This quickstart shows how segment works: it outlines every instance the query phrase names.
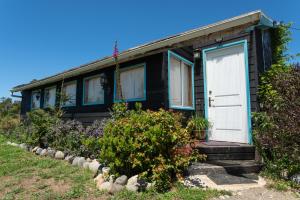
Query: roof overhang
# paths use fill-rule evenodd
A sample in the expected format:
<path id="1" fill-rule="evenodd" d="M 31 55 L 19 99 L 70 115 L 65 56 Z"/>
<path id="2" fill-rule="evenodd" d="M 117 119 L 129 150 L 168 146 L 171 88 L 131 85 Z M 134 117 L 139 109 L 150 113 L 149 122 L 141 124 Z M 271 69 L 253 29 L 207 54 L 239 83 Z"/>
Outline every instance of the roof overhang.
<path id="1" fill-rule="evenodd" d="M 239 26 L 250 23 L 262 23 L 272 25 L 273 21 L 269 18 L 262 12 L 258 10 L 225 20 L 209 25 L 188 31 L 169 37 L 129 49 L 120 53 L 118 58 L 120 62 L 126 61 L 155 50 L 166 47 L 202 36 L 217 32 L 234 27 Z M 86 64 L 80 66 L 64 72 L 39 80 L 26 84 L 14 87 L 11 91 L 16 92 L 26 90 L 59 81 L 85 73 L 110 66 L 114 65 L 114 58 L 111 56 Z"/>

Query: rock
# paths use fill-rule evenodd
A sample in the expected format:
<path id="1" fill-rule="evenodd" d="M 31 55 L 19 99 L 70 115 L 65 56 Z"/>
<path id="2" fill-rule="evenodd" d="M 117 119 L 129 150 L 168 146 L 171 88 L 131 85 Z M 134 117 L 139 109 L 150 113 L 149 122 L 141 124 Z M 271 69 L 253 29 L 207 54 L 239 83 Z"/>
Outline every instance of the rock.
<path id="1" fill-rule="evenodd" d="M 123 186 L 126 185 L 128 179 L 126 175 L 121 175 L 123 176 L 118 177 L 115 182 L 115 183 Z"/>
<path id="2" fill-rule="evenodd" d="M 104 190 L 108 191 L 110 188 L 110 182 L 105 182 L 100 185 L 98 187 L 99 190 Z"/>
<path id="3" fill-rule="evenodd" d="M 24 143 L 23 143 L 19 145 L 20 147 L 21 148 L 25 150 L 28 150 L 28 146 Z"/>
<path id="4" fill-rule="evenodd" d="M 93 161 L 89 158 L 87 158 L 86 160 L 87 162 L 91 162 Z"/>
<path id="5" fill-rule="evenodd" d="M 84 162 L 85 162 L 85 158 L 83 157 L 75 157 L 72 163 L 72 165 L 77 166 L 78 166 L 82 167 Z"/>
<path id="6" fill-rule="evenodd" d="M 296 174 L 293 174 L 295 175 L 291 176 L 290 180 L 294 181 L 295 183 L 300 184 L 300 173 Z"/>
<path id="7" fill-rule="evenodd" d="M 89 167 L 90 162 L 85 161 L 82 166 L 84 169 L 88 169 Z"/>
<path id="8" fill-rule="evenodd" d="M 146 189 L 147 191 L 151 190 L 154 186 L 154 183 L 147 183 Z"/>
<path id="9" fill-rule="evenodd" d="M 17 147 L 20 146 L 16 143 L 12 142 L 10 145 Z"/>
<path id="10" fill-rule="evenodd" d="M 61 151 L 57 151 L 55 154 L 55 159 L 64 159 L 65 154 Z"/>
<path id="11" fill-rule="evenodd" d="M 96 173 L 98 170 L 100 166 L 99 162 L 95 160 L 93 160 L 93 161 L 89 163 L 89 168 L 92 172 Z"/>
<path id="12" fill-rule="evenodd" d="M 40 147 L 37 146 L 33 148 L 32 151 L 32 152 L 36 152 L 36 150 Z"/>
<path id="13" fill-rule="evenodd" d="M 115 183 L 111 185 L 110 184 L 109 192 L 108 190 L 109 194 L 114 194 L 120 192 L 124 187 L 124 185 L 120 185 L 120 184 Z"/>
<path id="14" fill-rule="evenodd" d="M 40 155 L 40 153 L 41 153 L 43 149 L 41 148 L 39 148 L 34 152 L 38 155 Z"/>
<path id="15" fill-rule="evenodd" d="M 100 174 L 93 180 L 95 181 L 97 186 L 100 186 L 103 182 L 104 184 L 105 180 L 102 174 Z"/>
<path id="16" fill-rule="evenodd" d="M 104 177 L 104 178 L 108 178 L 110 170 L 110 168 L 108 167 L 103 167 L 102 169 L 102 173 Z"/>
<path id="17" fill-rule="evenodd" d="M 196 188 L 200 187 L 202 188 L 206 187 L 206 186 L 199 176 L 195 175 L 191 176 L 188 176 L 184 178 L 183 186 L 184 184 L 184 186 L 192 188 Z"/>
<path id="18" fill-rule="evenodd" d="M 134 175 L 136 176 L 132 176 L 132 177 L 128 179 L 127 184 L 128 185 L 137 185 L 138 183 L 138 175 Z"/>
<path id="19" fill-rule="evenodd" d="M 69 162 L 70 163 L 72 163 L 75 157 L 74 155 L 69 155 L 65 157 L 65 160 Z"/>
<path id="20" fill-rule="evenodd" d="M 127 185 L 125 186 L 127 190 L 134 192 L 138 192 L 139 187 L 134 185 Z"/>
<path id="21" fill-rule="evenodd" d="M 47 156 L 47 151 L 48 153 L 47 149 L 43 149 L 40 154 L 42 156 Z"/>
<path id="22" fill-rule="evenodd" d="M 12 143 L 9 141 L 6 142 L 7 145 L 11 145 Z"/>
<path id="23" fill-rule="evenodd" d="M 56 151 L 52 149 L 50 149 L 49 151 L 48 149 L 47 155 L 50 157 L 54 158 L 56 153 Z"/>

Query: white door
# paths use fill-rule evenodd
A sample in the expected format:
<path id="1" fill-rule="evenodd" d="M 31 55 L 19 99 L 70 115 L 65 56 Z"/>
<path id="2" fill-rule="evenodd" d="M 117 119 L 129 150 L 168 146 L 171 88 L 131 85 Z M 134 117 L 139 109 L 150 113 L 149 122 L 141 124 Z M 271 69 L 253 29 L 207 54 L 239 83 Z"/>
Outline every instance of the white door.
<path id="1" fill-rule="evenodd" d="M 206 63 L 205 67 L 206 71 L 206 106 L 207 116 L 212 125 L 208 135 L 208 140 L 248 143 L 248 121 L 246 83 L 246 75 L 244 46 L 243 44 L 212 50 L 205 52 L 206 56 Z"/>

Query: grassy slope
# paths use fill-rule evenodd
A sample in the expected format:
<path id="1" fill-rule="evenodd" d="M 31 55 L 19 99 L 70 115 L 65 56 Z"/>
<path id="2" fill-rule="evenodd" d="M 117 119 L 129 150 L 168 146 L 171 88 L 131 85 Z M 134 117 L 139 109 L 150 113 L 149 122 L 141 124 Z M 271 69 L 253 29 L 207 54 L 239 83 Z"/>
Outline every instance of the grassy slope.
<path id="1" fill-rule="evenodd" d="M 105 193 L 98 191 L 95 186 L 92 179 L 92 174 L 90 171 L 74 167 L 63 161 L 54 160 L 49 158 L 43 158 L 32 154 L 16 147 L 10 146 L 5 144 L 5 139 L 0 134 L 0 199 L 85 199 L 135 199 L 133 200 L 142 199 L 142 200 L 149 199 L 208 199 L 208 198 L 220 195 L 221 193 L 213 190 L 191 189 L 187 189 L 179 185 L 171 191 L 163 194 L 159 194 L 153 191 L 141 193 L 134 193 L 126 191 L 121 192 L 115 196 L 111 196 Z"/>

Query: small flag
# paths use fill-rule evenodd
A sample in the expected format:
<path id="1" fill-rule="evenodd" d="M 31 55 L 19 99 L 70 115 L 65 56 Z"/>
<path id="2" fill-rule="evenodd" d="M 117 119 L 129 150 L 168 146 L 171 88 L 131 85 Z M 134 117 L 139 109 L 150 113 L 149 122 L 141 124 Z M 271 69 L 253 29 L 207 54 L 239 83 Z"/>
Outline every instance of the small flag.
<path id="1" fill-rule="evenodd" d="M 117 58 L 119 53 L 117 45 L 117 41 L 115 41 L 115 43 L 113 55 L 114 58 Z"/>

